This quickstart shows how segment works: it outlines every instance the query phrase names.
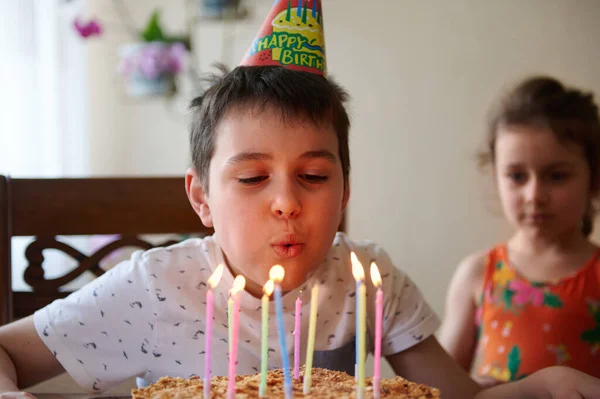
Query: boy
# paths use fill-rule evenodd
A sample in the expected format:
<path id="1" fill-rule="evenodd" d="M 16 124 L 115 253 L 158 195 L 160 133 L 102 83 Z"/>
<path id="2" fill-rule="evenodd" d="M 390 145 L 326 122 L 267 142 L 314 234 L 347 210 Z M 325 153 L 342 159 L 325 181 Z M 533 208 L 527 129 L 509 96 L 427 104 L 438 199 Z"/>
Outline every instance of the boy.
<path id="1" fill-rule="evenodd" d="M 447 398 L 556 397 L 592 397 L 600 391 L 600 381 L 566 368 L 547 369 L 519 382 L 481 392 L 477 384 L 445 353 L 432 335 L 439 322 L 413 283 L 393 265 L 383 250 L 370 243 L 355 243 L 336 231 L 349 197 L 348 117 L 344 107 L 346 92 L 325 78 L 325 64 L 320 43 L 315 37 L 300 40 L 284 10 L 298 7 L 297 1 L 277 1 L 267 20 L 268 32 L 255 43 L 246 60 L 268 62 L 268 66 L 241 66 L 222 78 L 192 104 L 194 113 L 191 135 L 193 167 L 186 172 L 185 186 L 192 206 L 205 225 L 214 227 L 216 235 L 203 239 L 193 239 L 171 247 L 141 252 L 67 298 L 52 304 L 28 318 L 0 328 L 0 392 L 14 392 L 67 370 L 82 386 L 95 393 L 134 375 L 150 383 L 163 375 L 188 377 L 203 374 L 206 281 L 219 262 L 226 265 L 224 276 L 215 290 L 215 320 L 213 326 L 212 353 L 225 355 L 228 350 L 225 302 L 235 274 L 246 276 L 246 291 L 242 293 L 238 373 L 254 373 L 259 368 L 260 296 L 271 266 L 280 262 L 287 271 L 283 283 L 286 330 L 291 343 L 293 301 L 301 294 L 305 307 L 302 332 L 307 330 L 310 287 L 320 283 L 318 330 L 315 365 L 354 372 L 354 281 L 350 274 L 349 253 L 355 251 L 364 266 L 375 260 L 382 274 L 385 297 L 383 353 L 396 372 L 405 378 L 437 386 Z M 270 325 L 270 367 L 280 367 L 280 355 L 274 323 Z M 318 1 L 311 19 L 304 14 L 297 24 L 315 25 L 323 23 Z M 226 374 L 226 356 L 214 358 L 212 374 Z M 283 56 L 299 61 L 291 67 L 270 66 Z M 369 308 L 369 327 L 372 332 L 373 308 Z M 285 45 L 279 53 L 267 46 Z M 374 297 L 372 284 L 367 284 L 370 299 Z M 312 50 L 312 57 L 300 57 Z M 297 40 L 286 48 L 293 36 Z M 299 48 L 299 42 L 310 46 Z"/>

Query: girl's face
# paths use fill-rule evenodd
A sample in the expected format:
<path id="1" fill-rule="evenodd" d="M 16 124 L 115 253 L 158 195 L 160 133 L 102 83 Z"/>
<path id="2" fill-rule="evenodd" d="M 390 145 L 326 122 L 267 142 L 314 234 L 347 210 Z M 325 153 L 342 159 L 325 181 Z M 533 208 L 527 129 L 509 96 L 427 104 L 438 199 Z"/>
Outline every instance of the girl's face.
<path id="1" fill-rule="evenodd" d="M 503 210 L 509 222 L 519 230 L 530 235 L 551 238 L 570 231 L 580 231 L 581 222 L 590 200 L 590 170 L 582 146 L 572 142 L 561 142 L 548 129 L 526 126 L 507 126 L 499 129 L 497 133 L 494 171 Z"/>

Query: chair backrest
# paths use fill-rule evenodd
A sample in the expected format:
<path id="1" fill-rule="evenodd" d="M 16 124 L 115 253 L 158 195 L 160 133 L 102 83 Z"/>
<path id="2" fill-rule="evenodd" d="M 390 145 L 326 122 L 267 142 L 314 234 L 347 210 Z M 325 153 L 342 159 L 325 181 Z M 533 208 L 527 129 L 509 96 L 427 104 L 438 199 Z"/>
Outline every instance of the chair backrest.
<path id="1" fill-rule="evenodd" d="M 98 178 L 23 179 L 0 176 L 0 323 L 3 324 L 31 314 L 54 300 L 69 295 L 60 288 L 88 270 L 99 276 L 104 272 L 99 266 L 99 262 L 114 251 L 124 247 L 153 248 L 153 244 L 143 240 L 139 236 L 145 234 L 212 234 L 212 229 L 205 228 L 190 206 L 185 191 L 183 177 Z M 26 254 L 28 265 L 23 278 L 32 288 L 33 292 L 13 292 L 11 281 L 11 239 L 20 236 L 34 236 L 35 240 L 27 247 Z M 77 267 L 58 278 L 44 279 L 43 249 L 55 249 L 65 253 L 77 261 Z M 92 254 L 84 254 L 61 241 L 61 236 L 88 235 L 114 235 L 120 237 Z M 158 244 L 168 245 L 171 241 Z"/>

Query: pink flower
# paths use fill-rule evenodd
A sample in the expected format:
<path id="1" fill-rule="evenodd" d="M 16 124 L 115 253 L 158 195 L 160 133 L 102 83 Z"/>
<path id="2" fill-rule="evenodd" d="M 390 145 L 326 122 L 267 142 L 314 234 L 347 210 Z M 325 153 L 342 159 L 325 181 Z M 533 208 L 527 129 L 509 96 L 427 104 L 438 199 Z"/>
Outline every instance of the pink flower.
<path id="1" fill-rule="evenodd" d="M 534 306 L 539 307 L 543 305 L 544 301 L 544 293 L 542 289 L 534 287 L 529 284 L 519 280 L 512 280 L 509 284 L 509 288 L 515 292 L 515 293 L 512 299 L 514 304 L 523 306 L 530 303 Z"/>
<path id="2" fill-rule="evenodd" d="M 81 37 L 86 38 L 93 36 L 100 36 L 103 30 L 101 25 L 96 19 L 92 19 L 86 23 L 82 23 L 77 17 L 72 24 L 76 30 Z"/>

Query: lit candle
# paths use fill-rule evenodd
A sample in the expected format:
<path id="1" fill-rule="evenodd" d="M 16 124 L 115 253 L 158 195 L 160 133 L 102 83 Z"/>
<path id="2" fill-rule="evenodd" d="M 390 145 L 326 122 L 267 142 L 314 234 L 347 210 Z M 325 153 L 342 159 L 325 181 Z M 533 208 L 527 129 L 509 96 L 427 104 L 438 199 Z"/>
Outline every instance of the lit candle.
<path id="1" fill-rule="evenodd" d="M 214 296 L 213 290 L 218 284 L 222 276 L 224 265 L 220 263 L 213 272 L 207 282 L 208 288 L 206 294 L 206 318 L 205 341 L 205 354 L 204 377 L 204 398 L 207 399 L 210 397 L 211 385 L 211 357 L 212 335 L 213 310 Z"/>
<path id="2" fill-rule="evenodd" d="M 375 399 L 380 398 L 380 372 L 381 352 L 382 330 L 383 303 L 382 280 L 376 264 L 372 261 L 370 271 L 372 281 L 375 287 L 377 287 L 375 303 L 376 310 L 375 327 L 374 359 L 374 374 L 372 382 L 373 388 L 373 395 Z"/>
<path id="3" fill-rule="evenodd" d="M 358 340 L 358 367 L 357 388 L 356 395 L 358 399 L 364 398 L 365 390 L 365 368 L 366 348 L 365 344 L 366 326 L 366 287 L 364 283 L 361 283 L 356 294 L 358 297 L 359 305 L 357 311 L 357 316 L 359 323 L 357 334 Z M 352 272 L 355 279 L 362 282 L 364 280 L 365 276 L 363 267 L 354 253 L 355 252 L 351 252 Z"/>
<path id="4" fill-rule="evenodd" d="M 245 288 L 245 279 L 242 275 L 238 275 L 234 280 L 233 286 L 230 292 L 230 297 L 229 301 L 232 301 L 231 325 L 229 325 L 231 340 L 230 344 L 229 363 L 228 388 L 228 399 L 234 399 L 236 386 L 235 387 L 238 341 L 239 319 L 240 301 L 240 297 L 239 293 Z"/>
<path id="5" fill-rule="evenodd" d="M 295 303 L 295 323 L 294 336 L 295 340 L 294 345 L 294 377 L 297 381 L 299 378 L 300 354 L 301 323 L 301 313 L 302 301 L 300 297 L 301 291 Z"/>
<path id="6" fill-rule="evenodd" d="M 360 339 L 359 334 L 360 336 L 359 319 L 359 295 L 358 295 L 361 284 L 361 280 L 356 280 L 355 299 L 355 371 L 354 369 L 355 380 L 358 381 L 358 375 L 359 353 L 359 343 Z M 355 254 L 351 253 L 351 256 Z"/>
<path id="7" fill-rule="evenodd" d="M 269 298 L 272 293 L 274 288 L 274 284 L 272 280 L 268 280 L 263 288 L 262 305 L 262 324 L 261 347 L 261 380 L 259 388 L 259 397 L 265 397 L 267 385 L 266 381 L 268 362 L 268 330 L 269 308 Z"/>
<path id="8" fill-rule="evenodd" d="M 316 329 L 316 325 L 318 302 L 318 292 L 319 288 L 318 284 L 315 284 L 311 291 L 310 314 L 308 338 L 304 378 L 303 391 L 304 395 L 310 394 L 312 381 L 312 367 Z"/>
<path id="9" fill-rule="evenodd" d="M 285 274 L 283 267 L 280 265 L 275 265 L 270 269 L 269 278 L 273 280 L 274 284 L 275 304 L 281 355 L 283 364 L 282 366 L 284 374 L 284 393 L 286 399 L 292 399 L 292 386 L 289 366 L 289 362 L 284 328 L 283 311 L 282 298 L 280 282 L 282 281 Z"/>
<path id="10" fill-rule="evenodd" d="M 362 283 L 362 280 L 356 279 L 355 300 L 355 368 L 354 373 L 355 377 L 355 381 L 358 381 L 358 375 L 359 353 L 360 332 L 359 323 L 359 305 L 360 307 L 359 300 L 359 295 L 358 295 L 360 287 Z M 351 261 L 353 262 L 352 257 L 356 258 L 357 263 L 358 261 L 354 253 L 355 252 L 351 252 Z"/>

